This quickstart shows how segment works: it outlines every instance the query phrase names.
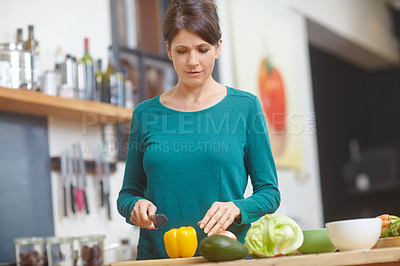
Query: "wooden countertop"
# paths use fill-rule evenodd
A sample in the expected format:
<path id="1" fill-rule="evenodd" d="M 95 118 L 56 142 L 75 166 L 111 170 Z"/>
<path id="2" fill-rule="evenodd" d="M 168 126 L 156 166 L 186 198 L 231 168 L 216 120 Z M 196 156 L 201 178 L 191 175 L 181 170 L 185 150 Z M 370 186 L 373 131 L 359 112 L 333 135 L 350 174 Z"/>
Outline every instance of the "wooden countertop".
<path id="1" fill-rule="evenodd" d="M 301 255 L 283 257 L 269 258 L 253 260 L 242 260 L 223 262 L 210 262 L 202 257 L 171 259 L 150 260 L 142 261 L 128 261 L 111 263 L 110 266 L 137 266 L 160 265 L 164 266 L 171 265 L 197 265 L 201 266 L 205 265 L 209 266 L 214 265 L 232 265 L 236 266 L 240 265 L 251 266 L 294 266 L 315 266 L 313 265 L 321 266 L 358 265 L 389 266 L 400 265 L 400 247 L 396 247 L 392 248 L 379 248 L 366 251 L 352 251 L 328 253 Z"/>

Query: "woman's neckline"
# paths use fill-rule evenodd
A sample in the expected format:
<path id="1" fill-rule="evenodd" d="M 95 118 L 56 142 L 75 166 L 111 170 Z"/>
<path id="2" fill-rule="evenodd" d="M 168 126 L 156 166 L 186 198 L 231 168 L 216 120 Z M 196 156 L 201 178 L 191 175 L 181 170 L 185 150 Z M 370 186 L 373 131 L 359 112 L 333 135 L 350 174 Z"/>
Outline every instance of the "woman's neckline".
<path id="1" fill-rule="evenodd" d="M 207 111 L 216 107 L 221 104 L 227 99 L 229 94 L 230 94 L 230 87 L 226 86 L 225 85 L 226 91 L 226 95 L 218 102 L 211 106 L 204 109 L 199 110 L 195 111 L 183 111 L 171 108 L 168 107 L 161 103 L 160 98 L 161 94 L 159 94 L 156 98 L 159 105 L 168 110 L 179 113 L 198 113 L 202 112 Z"/>

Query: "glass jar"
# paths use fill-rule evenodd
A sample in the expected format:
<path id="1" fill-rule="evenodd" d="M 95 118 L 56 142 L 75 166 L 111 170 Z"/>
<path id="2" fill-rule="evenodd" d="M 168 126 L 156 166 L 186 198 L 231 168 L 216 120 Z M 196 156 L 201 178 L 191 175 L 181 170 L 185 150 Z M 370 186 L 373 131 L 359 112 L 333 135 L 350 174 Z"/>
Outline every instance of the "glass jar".
<path id="1" fill-rule="evenodd" d="M 104 257 L 103 258 L 104 246 L 104 240 L 105 236 L 103 235 L 88 235 L 90 236 L 79 237 L 80 257 L 81 264 L 84 266 L 96 266 L 103 265 Z"/>
<path id="2" fill-rule="evenodd" d="M 69 237 L 50 237 L 46 239 L 46 246 L 48 262 L 49 266 L 57 265 L 64 266 L 70 266 L 74 265 L 73 238 Z"/>
<path id="3" fill-rule="evenodd" d="M 121 239 L 120 252 L 120 260 L 123 261 L 128 261 L 133 259 L 132 254 L 132 249 L 131 247 L 128 239 Z"/>
<path id="4" fill-rule="evenodd" d="M 17 265 L 20 266 L 40 266 L 44 264 L 44 242 L 45 244 L 44 238 L 38 237 L 31 237 L 29 238 L 20 238 L 14 239 Z"/>

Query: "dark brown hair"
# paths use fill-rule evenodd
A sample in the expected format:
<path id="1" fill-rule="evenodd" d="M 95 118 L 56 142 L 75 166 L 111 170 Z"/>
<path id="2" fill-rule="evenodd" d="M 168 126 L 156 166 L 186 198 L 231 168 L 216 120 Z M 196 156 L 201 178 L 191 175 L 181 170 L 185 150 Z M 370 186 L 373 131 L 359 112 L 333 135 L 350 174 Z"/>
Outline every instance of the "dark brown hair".
<path id="1" fill-rule="evenodd" d="M 181 29 L 185 29 L 198 34 L 205 41 L 213 45 L 217 45 L 219 40 L 221 39 L 221 33 L 219 23 L 219 18 L 217 13 L 217 9 L 215 4 L 209 0 L 172 0 L 165 15 L 163 26 L 162 28 L 164 41 L 170 46 L 172 41 Z"/>

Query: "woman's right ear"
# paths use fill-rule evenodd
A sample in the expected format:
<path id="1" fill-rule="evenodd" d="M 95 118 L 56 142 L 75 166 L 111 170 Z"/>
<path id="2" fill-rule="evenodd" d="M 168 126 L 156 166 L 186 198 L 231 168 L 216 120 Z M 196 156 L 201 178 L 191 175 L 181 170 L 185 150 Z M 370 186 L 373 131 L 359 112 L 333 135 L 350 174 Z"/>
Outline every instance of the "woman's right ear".
<path id="1" fill-rule="evenodd" d="M 167 41 L 165 41 L 166 50 L 167 50 L 168 57 L 172 62 L 172 57 L 170 48 Z"/>

